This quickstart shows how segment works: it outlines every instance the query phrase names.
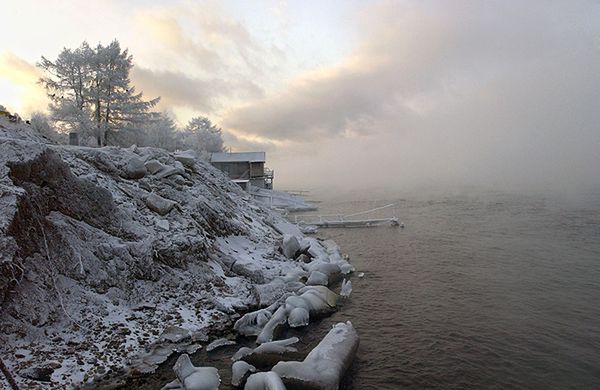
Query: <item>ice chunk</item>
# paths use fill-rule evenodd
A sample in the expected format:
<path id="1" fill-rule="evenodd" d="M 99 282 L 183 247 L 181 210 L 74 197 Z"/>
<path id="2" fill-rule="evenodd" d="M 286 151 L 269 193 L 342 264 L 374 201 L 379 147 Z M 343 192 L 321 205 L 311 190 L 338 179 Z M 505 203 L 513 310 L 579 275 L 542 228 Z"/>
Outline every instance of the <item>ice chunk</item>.
<path id="1" fill-rule="evenodd" d="M 349 297 L 352 291 L 352 284 L 350 280 L 344 279 L 342 283 L 341 289 L 340 296 L 345 297 Z"/>
<path id="2" fill-rule="evenodd" d="M 237 387 L 242 385 L 250 374 L 256 372 L 256 368 L 244 361 L 235 361 L 232 366 L 232 385 Z"/>
<path id="3" fill-rule="evenodd" d="M 175 363 L 173 369 L 179 381 L 185 390 L 218 390 L 220 382 L 220 377 L 216 368 L 212 367 L 197 367 L 193 366 L 187 354 L 182 354 Z"/>
<path id="4" fill-rule="evenodd" d="M 292 309 L 288 316 L 288 322 L 289 326 L 293 328 L 305 326 L 309 324 L 309 314 L 308 310 L 302 307 L 296 307 Z"/>
<path id="5" fill-rule="evenodd" d="M 234 329 L 238 334 L 246 336 L 254 336 L 259 335 L 264 327 L 271 318 L 272 314 L 269 310 L 265 309 L 261 309 L 254 312 L 248 313 L 241 317 L 234 325 Z"/>
<path id="6" fill-rule="evenodd" d="M 212 342 L 206 347 L 206 351 L 209 352 L 216 349 L 224 346 L 235 345 L 236 343 L 235 341 L 229 340 L 225 338 L 221 338 Z"/>
<path id="7" fill-rule="evenodd" d="M 353 361 L 359 342 L 358 335 L 350 322 L 336 324 L 314 349 L 310 352 L 302 362 L 292 361 L 280 362 L 271 369 L 278 374 L 287 387 L 294 388 L 304 388 L 330 390 L 335 390 L 339 388 L 339 384 L 344 374 Z"/>
<path id="8" fill-rule="evenodd" d="M 283 383 L 279 375 L 272 371 L 268 372 L 261 372 L 251 375 L 248 379 L 244 388 L 244 390 L 287 390 Z"/>

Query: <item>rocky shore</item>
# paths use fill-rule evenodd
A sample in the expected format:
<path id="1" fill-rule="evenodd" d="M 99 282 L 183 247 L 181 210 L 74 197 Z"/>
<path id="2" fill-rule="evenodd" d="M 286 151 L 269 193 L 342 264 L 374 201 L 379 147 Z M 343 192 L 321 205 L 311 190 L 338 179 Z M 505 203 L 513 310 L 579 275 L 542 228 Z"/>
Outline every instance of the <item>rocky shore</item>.
<path id="1" fill-rule="evenodd" d="M 184 358 L 201 348 L 208 348 L 216 331 L 233 328 L 241 336 L 257 337 L 259 347 L 236 359 L 238 373 L 242 361 L 260 373 L 248 385 L 277 382 L 298 381 L 295 365 L 276 364 L 282 369 L 269 371 L 281 358 L 253 366 L 245 360 L 261 361 L 259 348 L 275 341 L 281 326 L 304 327 L 311 319 L 335 309 L 337 294 L 325 287 L 354 271 L 334 243 L 307 237 L 278 214 L 260 205 L 213 167 L 190 152 L 171 153 L 155 148 L 92 148 L 52 145 L 25 124 L 14 124 L 0 118 L 0 275 L 1 313 L 0 356 L 19 386 L 49 388 L 93 386 L 110 378 L 135 378 L 152 372 L 172 354 L 180 353 L 171 388 L 197 388 L 187 378 L 200 372 Z M 353 356 L 358 340 L 350 325 L 340 325 L 352 340 L 347 349 Z M 316 353 L 298 366 L 300 371 L 315 364 Z M 338 368 L 335 375 L 342 375 L 348 361 L 331 363 Z M 219 348 L 236 340 L 220 340 L 209 348 Z M 8 382 L 0 380 L 0 388 L 9 388 Z M 274 344 L 275 350 L 291 346 Z M 240 376 L 240 387 L 248 375 Z"/>

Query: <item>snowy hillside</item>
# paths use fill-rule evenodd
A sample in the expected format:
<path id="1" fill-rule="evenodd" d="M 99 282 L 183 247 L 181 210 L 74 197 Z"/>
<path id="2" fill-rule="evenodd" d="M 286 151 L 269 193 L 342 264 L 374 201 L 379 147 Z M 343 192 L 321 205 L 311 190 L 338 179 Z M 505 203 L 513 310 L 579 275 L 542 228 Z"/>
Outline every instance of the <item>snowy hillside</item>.
<path id="1" fill-rule="evenodd" d="M 270 304 L 287 290 L 285 284 L 265 283 L 306 265 L 281 254 L 281 232 L 293 230 L 280 216 L 253 202 L 248 195 L 210 165 L 188 153 L 174 154 L 155 148 L 91 148 L 49 145 L 25 124 L 13 124 L 0 118 L 0 291 L 2 295 L 0 355 L 21 385 L 45 384 L 50 387 L 84 382 L 107 375 L 119 375 L 127 366 L 141 372 L 150 371 L 171 352 L 162 348 L 159 342 L 187 340 L 186 349 L 193 341 L 206 341 L 208 331 L 231 325 L 239 316 L 236 312 Z"/>

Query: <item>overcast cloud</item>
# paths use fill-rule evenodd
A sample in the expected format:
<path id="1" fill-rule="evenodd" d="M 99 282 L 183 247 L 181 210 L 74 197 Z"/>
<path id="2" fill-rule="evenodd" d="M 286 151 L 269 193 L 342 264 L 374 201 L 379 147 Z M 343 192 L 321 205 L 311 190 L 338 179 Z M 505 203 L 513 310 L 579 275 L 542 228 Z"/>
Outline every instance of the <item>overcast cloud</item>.
<path id="1" fill-rule="evenodd" d="M 291 185 L 299 177 L 292 172 L 324 172 L 305 179 L 313 185 L 322 186 L 332 182 L 344 188 L 359 187 L 367 185 L 400 188 L 417 185 L 480 184 L 496 187 L 574 188 L 598 185 L 600 176 L 595 172 L 600 165 L 600 50 L 599 2 L 510 2 L 441 1 L 437 2 L 387 2 L 365 8 L 357 21 L 357 28 L 363 32 L 362 41 L 351 55 L 339 65 L 297 78 L 280 94 L 263 98 L 231 111 L 224 117 L 225 128 L 238 129 L 262 137 L 291 142 L 287 149 L 275 153 L 276 162 L 292 180 L 284 184 Z"/>

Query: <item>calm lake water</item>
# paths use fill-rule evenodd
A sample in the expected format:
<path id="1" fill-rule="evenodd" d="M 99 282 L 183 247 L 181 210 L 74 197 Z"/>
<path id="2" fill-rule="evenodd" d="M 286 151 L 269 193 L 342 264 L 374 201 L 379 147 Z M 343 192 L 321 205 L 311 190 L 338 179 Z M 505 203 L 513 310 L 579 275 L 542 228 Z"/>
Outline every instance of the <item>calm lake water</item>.
<path id="1" fill-rule="evenodd" d="M 600 388 L 600 196 L 591 195 L 568 200 L 554 200 L 542 197 L 486 193 L 477 195 L 427 196 L 382 199 L 378 201 L 323 201 L 318 212 L 347 214 L 391 203 L 398 203 L 397 213 L 406 225 L 405 229 L 386 227 L 363 229 L 322 229 L 319 237 L 333 238 L 350 257 L 357 270 L 365 273 L 364 278 L 352 277 L 354 291 L 350 300 L 335 315 L 319 324 L 317 332 L 325 332 L 332 322 L 350 319 L 359 332 L 361 343 L 356 360 L 344 385 L 348 389 L 450 388 Z"/>
<path id="2" fill-rule="evenodd" d="M 470 388 L 583 389 L 600 388 L 600 194 L 568 200 L 557 200 L 543 197 L 485 193 L 471 195 L 389 196 L 373 200 L 324 200 L 318 213 L 348 214 L 392 203 L 399 205 L 396 210 L 405 228 L 382 227 L 366 229 L 322 229 L 318 236 L 335 240 L 358 270 L 352 278 L 354 292 L 332 316 L 310 324 L 307 328 L 289 331 L 280 338 L 299 336 L 299 360 L 312 349 L 336 322 L 350 320 L 358 330 L 361 341 L 356 359 L 342 385 L 342 389 L 368 390 L 413 388 L 466 389 Z M 230 388 L 230 357 L 239 349 L 236 345 L 208 354 L 203 350 L 191 357 L 194 364 L 214 366 L 220 369 L 223 390 Z M 144 388 L 159 388 L 172 379 L 173 357 L 158 373 L 143 384 Z M 364 278 L 356 277 L 359 272 L 364 272 Z"/>

